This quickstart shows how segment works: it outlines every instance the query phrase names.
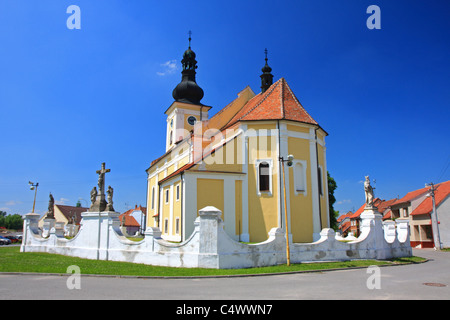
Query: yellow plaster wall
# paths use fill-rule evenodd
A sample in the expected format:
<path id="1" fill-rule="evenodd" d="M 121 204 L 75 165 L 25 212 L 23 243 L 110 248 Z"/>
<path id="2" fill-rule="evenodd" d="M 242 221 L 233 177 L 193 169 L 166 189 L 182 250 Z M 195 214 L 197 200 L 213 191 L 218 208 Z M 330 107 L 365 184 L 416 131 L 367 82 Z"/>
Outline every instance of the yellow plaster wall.
<path id="1" fill-rule="evenodd" d="M 288 140 L 288 152 L 294 155 L 294 159 L 301 160 L 305 160 L 307 164 L 306 167 L 306 196 L 302 193 L 295 194 L 295 177 L 294 173 L 295 167 L 285 167 L 285 170 L 289 170 L 289 178 L 290 220 L 290 231 L 292 234 L 294 242 L 312 242 L 313 226 L 312 191 L 310 157 L 309 140 L 289 137 Z"/>
<path id="2" fill-rule="evenodd" d="M 258 141 L 258 137 L 248 137 L 248 143 L 249 147 L 248 154 L 249 158 L 248 163 L 248 182 L 249 224 L 250 242 L 261 242 L 267 240 L 269 231 L 273 228 L 278 226 L 278 199 L 279 195 L 278 188 L 278 161 L 276 158 L 276 150 L 272 150 L 272 146 L 277 146 L 274 142 L 275 137 L 268 139 L 262 144 Z M 257 168 L 254 162 L 259 159 L 272 159 L 272 170 L 271 183 L 272 193 L 262 192 L 260 196 L 258 193 L 257 178 Z M 259 127 L 253 124 L 252 128 Z"/>
<path id="3" fill-rule="evenodd" d="M 197 215 L 199 210 L 207 206 L 213 206 L 222 211 L 222 219 L 224 219 L 224 181 L 220 179 L 211 179 L 197 178 Z"/>
<path id="4" fill-rule="evenodd" d="M 181 214 L 182 208 L 181 204 L 182 194 L 182 188 L 181 181 L 178 181 L 174 184 L 173 189 L 173 215 L 172 230 L 172 234 L 174 235 L 181 236 L 181 228 L 182 230 L 181 221 Z M 176 219 L 179 218 L 179 232 L 180 233 L 176 234 Z M 179 200 L 177 200 L 177 186 L 179 186 Z"/>

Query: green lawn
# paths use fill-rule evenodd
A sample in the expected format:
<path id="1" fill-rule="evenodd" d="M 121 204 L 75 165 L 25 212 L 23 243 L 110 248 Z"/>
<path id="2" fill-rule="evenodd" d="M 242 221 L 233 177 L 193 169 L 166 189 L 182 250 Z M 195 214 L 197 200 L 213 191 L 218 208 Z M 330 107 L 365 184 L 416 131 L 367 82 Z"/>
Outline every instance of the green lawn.
<path id="1" fill-rule="evenodd" d="M 268 267 L 225 270 L 194 268 L 178 268 L 151 266 L 147 265 L 122 262 L 101 261 L 84 259 L 53 254 L 41 253 L 19 253 L 19 247 L 2 247 L 0 250 L 0 272 L 21 272 L 54 273 L 63 274 L 67 272 L 67 266 L 76 265 L 80 268 L 82 274 L 116 275 L 133 276 L 163 276 L 167 277 L 194 276 L 238 275 L 247 274 L 281 273 L 285 272 L 300 271 L 322 270 L 338 268 L 363 267 L 367 267 L 371 265 L 389 265 L 401 263 L 411 263 L 424 261 L 426 259 L 416 257 L 396 259 L 389 261 L 367 260 L 340 262 L 295 264 L 290 266 L 282 265 Z"/>

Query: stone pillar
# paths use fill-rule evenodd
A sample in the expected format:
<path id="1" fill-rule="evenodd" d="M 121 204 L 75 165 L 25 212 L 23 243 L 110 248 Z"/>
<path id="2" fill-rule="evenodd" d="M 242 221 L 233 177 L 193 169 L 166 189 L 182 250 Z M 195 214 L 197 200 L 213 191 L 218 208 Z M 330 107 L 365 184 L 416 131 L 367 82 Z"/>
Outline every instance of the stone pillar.
<path id="1" fill-rule="evenodd" d="M 368 251 L 369 256 L 366 258 L 381 259 L 385 259 L 387 254 L 385 250 L 387 248 L 382 221 L 382 216 L 375 207 L 366 207 L 364 211 L 361 215 L 362 222 L 361 223 L 361 234 L 358 240 L 363 238 L 366 242 L 366 247 Z"/>
<path id="2" fill-rule="evenodd" d="M 20 252 L 26 252 L 26 246 L 28 242 L 29 237 L 33 236 L 29 233 L 33 233 L 39 236 L 39 232 L 38 225 L 40 215 L 35 213 L 30 213 L 25 215 L 25 217 L 23 225 L 23 233 L 22 244 L 20 250 Z"/>
<path id="3" fill-rule="evenodd" d="M 219 230 L 224 227 L 221 217 L 222 213 L 219 209 L 209 206 L 199 210 L 199 219 L 198 223 L 199 233 L 199 261 L 198 263 L 199 267 L 210 268 L 219 268 L 218 244 Z"/>

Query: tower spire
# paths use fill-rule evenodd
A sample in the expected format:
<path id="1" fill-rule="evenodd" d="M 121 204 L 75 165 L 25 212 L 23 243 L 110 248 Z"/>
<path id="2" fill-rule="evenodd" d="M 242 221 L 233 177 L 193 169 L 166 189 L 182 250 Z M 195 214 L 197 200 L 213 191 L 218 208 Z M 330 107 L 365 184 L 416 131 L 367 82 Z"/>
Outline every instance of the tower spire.
<path id="1" fill-rule="evenodd" d="M 189 36 L 189 49 L 191 49 L 191 42 L 192 38 L 191 40 L 192 32 L 190 31 L 188 32 Z"/>
<path id="2" fill-rule="evenodd" d="M 259 77 L 261 77 L 261 88 L 263 94 L 273 83 L 273 76 L 271 73 L 272 69 L 268 64 L 268 51 L 266 47 L 265 52 L 265 65 L 262 69 L 263 74 Z"/>
<path id="3" fill-rule="evenodd" d="M 191 50 L 191 36 L 193 32 L 189 31 L 189 45 L 188 49 L 184 52 L 182 62 L 182 80 L 173 91 L 172 95 L 175 100 L 178 101 L 195 104 L 200 104 L 200 100 L 203 98 L 204 94 L 203 90 L 197 85 L 196 80 L 196 73 L 197 65 L 196 56 L 195 52 Z"/>

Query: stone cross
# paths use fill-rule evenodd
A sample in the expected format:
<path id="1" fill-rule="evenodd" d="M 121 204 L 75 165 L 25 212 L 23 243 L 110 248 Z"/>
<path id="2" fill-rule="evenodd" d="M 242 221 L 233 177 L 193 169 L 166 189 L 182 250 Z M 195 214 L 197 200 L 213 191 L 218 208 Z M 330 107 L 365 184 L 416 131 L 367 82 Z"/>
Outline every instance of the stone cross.
<path id="1" fill-rule="evenodd" d="M 106 210 L 107 204 L 105 197 L 105 174 L 112 171 L 110 169 L 106 169 L 105 167 L 105 163 L 102 163 L 101 168 L 101 169 L 96 171 L 96 172 L 99 176 L 98 180 L 98 184 L 99 190 L 97 191 L 95 187 L 92 189 L 91 194 L 91 202 L 92 202 L 91 206 L 89 210 L 91 212 L 102 212 Z M 111 204 L 111 208 L 112 210 L 112 206 Z"/>
<path id="2" fill-rule="evenodd" d="M 95 172 L 98 174 L 99 174 L 98 184 L 99 190 L 99 194 L 101 194 L 101 195 L 105 194 L 105 173 L 109 173 L 111 170 L 109 169 L 105 169 L 105 163 L 102 163 L 101 168 L 102 169 Z"/>

